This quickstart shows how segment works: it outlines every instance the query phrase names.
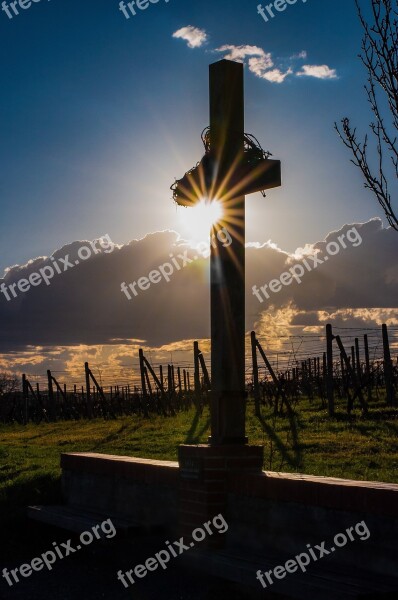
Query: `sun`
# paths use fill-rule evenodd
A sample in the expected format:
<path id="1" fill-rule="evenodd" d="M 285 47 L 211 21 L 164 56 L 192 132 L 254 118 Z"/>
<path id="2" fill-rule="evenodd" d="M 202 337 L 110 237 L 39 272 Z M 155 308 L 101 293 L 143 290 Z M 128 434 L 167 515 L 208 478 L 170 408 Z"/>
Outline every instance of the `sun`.
<path id="1" fill-rule="evenodd" d="M 181 233 L 183 237 L 187 237 L 190 241 L 197 242 L 206 242 L 209 238 L 212 226 L 219 222 L 223 215 L 223 211 L 220 202 L 216 200 L 209 200 L 204 198 L 192 207 L 179 207 L 178 211 Z"/>

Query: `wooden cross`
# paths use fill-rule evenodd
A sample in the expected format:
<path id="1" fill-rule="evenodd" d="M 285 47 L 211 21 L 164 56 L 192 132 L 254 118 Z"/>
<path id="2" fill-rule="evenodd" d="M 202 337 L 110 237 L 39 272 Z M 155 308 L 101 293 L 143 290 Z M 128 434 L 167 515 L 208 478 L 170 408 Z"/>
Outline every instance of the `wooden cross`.
<path id="1" fill-rule="evenodd" d="M 175 201 L 184 206 L 194 205 L 201 197 L 221 202 L 224 213 L 223 222 L 233 241 L 229 248 L 220 244 L 211 246 L 211 436 L 208 441 L 212 444 L 247 444 L 245 432 L 245 248 L 245 194 L 281 186 L 281 170 L 280 161 L 272 160 L 265 156 L 256 157 L 256 149 L 245 146 L 244 119 L 244 87 L 243 64 L 225 59 L 210 65 L 210 148 L 201 165 L 189 173 L 173 187 Z"/>

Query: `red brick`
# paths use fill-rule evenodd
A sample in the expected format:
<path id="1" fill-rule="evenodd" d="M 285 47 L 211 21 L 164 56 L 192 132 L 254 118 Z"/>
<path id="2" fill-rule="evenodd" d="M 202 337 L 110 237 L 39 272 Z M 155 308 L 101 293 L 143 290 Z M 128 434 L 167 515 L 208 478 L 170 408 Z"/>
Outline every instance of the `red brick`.
<path id="1" fill-rule="evenodd" d="M 226 468 L 229 470 L 246 470 L 244 469 L 251 470 L 257 470 L 262 473 L 262 458 L 254 457 L 243 457 L 241 458 L 228 458 L 226 461 Z"/>
<path id="2" fill-rule="evenodd" d="M 223 457 L 206 457 L 204 460 L 204 468 L 206 469 L 210 468 L 215 469 L 219 468 L 220 469 L 224 469 L 225 467 L 225 458 Z"/>
<path id="3" fill-rule="evenodd" d="M 162 483 L 170 485 L 176 485 L 178 478 L 178 463 L 167 461 L 155 461 L 147 459 L 141 459 L 129 457 L 96 454 L 92 453 L 70 453 L 61 455 L 61 467 L 65 470 L 94 473 L 100 475 L 109 475 L 122 477 L 150 483 Z"/>
<path id="4" fill-rule="evenodd" d="M 194 457 L 208 457 L 219 458 L 235 456 L 237 457 L 246 456 L 258 456 L 263 454 L 263 446 L 241 445 L 210 446 L 208 445 L 183 445 L 179 447 L 179 456 Z"/>
<path id="5" fill-rule="evenodd" d="M 218 470 L 206 470 L 204 473 L 203 478 L 204 476 L 204 481 L 225 481 L 225 472 Z"/>

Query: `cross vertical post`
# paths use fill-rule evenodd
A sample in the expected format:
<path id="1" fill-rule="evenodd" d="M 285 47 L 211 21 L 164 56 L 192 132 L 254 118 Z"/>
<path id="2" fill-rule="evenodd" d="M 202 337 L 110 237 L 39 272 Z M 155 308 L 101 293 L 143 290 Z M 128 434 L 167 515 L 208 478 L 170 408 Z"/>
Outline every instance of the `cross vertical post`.
<path id="1" fill-rule="evenodd" d="M 208 442 L 213 446 L 244 446 L 248 441 L 245 435 L 245 212 L 245 195 L 281 186 L 281 162 L 270 158 L 271 154 L 262 149 L 255 137 L 244 132 L 244 68 L 242 63 L 223 59 L 210 66 L 210 129 L 203 132 L 202 137 L 205 147 L 205 155 L 199 163 L 171 186 L 174 201 L 179 205 L 187 207 L 194 206 L 202 199 L 220 202 L 223 215 L 218 223 L 213 226 L 210 263 L 211 277 L 211 434 Z M 231 244 L 219 244 L 219 231 L 227 228 Z"/>
<path id="2" fill-rule="evenodd" d="M 210 65 L 210 146 L 217 161 L 218 175 L 217 179 L 225 181 L 225 197 L 223 188 L 219 198 L 224 212 L 230 216 L 233 223 L 228 230 L 233 242 L 228 248 L 218 243 L 211 247 L 211 357 L 212 395 L 211 434 L 209 441 L 212 445 L 227 444 L 247 444 L 245 433 L 245 235 L 245 196 L 238 193 L 237 197 L 232 197 L 228 184 L 228 174 L 232 172 L 237 162 L 243 160 L 244 148 L 244 95 L 243 64 L 225 60 Z"/>
<path id="3" fill-rule="evenodd" d="M 210 128 L 205 130 L 202 135 L 206 154 L 199 163 L 171 186 L 174 201 L 180 206 L 191 207 L 203 200 L 221 202 L 222 216 L 213 227 L 211 238 L 210 274 L 211 278 L 211 433 L 208 445 L 180 445 L 179 450 L 180 480 L 180 526 L 182 535 L 188 535 L 207 518 L 223 511 L 227 503 L 226 481 L 230 473 L 261 473 L 263 465 L 263 446 L 249 445 L 245 432 L 246 391 L 245 386 L 245 195 L 281 186 L 281 162 L 270 158 L 270 153 L 264 151 L 254 136 L 244 133 L 244 97 L 243 64 L 227 60 L 222 60 L 210 66 Z M 232 241 L 228 244 L 220 243 L 219 232 L 225 228 Z M 208 544 L 224 545 L 223 538 L 211 538 Z M 192 509 L 192 493 L 198 500 Z M 199 359 L 202 364 L 204 358 L 199 353 Z M 213 487 L 208 485 L 210 479 Z"/>

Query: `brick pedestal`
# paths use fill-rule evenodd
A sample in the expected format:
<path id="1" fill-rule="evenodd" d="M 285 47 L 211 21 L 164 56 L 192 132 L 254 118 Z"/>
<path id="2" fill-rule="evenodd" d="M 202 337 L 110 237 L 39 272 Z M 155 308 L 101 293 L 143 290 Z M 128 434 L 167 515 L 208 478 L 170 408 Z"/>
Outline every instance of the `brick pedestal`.
<path id="1" fill-rule="evenodd" d="M 263 446 L 235 445 L 222 445 L 218 446 L 206 445 L 181 445 L 179 449 L 179 520 L 181 535 L 188 539 L 195 528 L 201 527 L 215 516 L 221 513 L 226 520 L 227 486 L 227 478 L 233 472 L 260 474 L 262 470 L 263 460 Z M 203 543 L 211 547 L 221 547 L 225 541 L 225 535 L 208 535 Z"/>

